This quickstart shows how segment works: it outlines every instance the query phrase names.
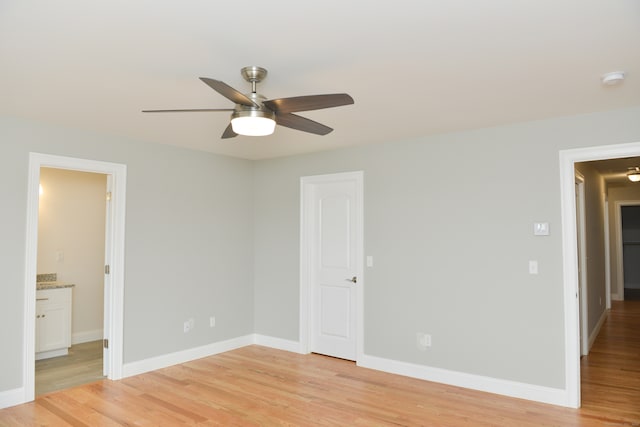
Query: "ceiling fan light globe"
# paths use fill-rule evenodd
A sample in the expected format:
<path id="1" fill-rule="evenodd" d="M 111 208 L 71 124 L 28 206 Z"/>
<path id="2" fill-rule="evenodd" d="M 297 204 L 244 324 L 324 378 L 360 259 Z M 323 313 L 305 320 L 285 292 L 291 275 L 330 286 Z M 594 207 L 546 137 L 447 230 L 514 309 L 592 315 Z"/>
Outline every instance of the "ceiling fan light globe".
<path id="1" fill-rule="evenodd" d="M 276 124 L 273 113 L 269 111 L 251 109 L 249 110 L 244 110 L 236 111 L 232 114 L 231 125 L 234 132 L 239 135 L 252 136 L 264 136 L 272 134 L 274 131 Z"/>
<path id="2" fill-rule="evenodd" d="M 239 117 L 231 119 L 232 130 L 239 135 L 252 136 L 264 136 L 272 134 L 274 131 L 276 123 L 273 119 L 262 117 Z"/>

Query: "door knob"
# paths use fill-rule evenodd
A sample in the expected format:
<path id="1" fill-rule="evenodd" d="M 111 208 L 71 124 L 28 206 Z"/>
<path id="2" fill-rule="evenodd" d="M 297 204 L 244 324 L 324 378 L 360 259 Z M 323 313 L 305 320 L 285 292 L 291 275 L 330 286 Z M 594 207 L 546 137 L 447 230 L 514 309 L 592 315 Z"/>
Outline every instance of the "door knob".
<path id="1" fill-rule="evenodd" d="M 353 278 L 348 278 L 344 280 L 349 281 L 353 283 L 357 283 L 357 277 L 355 276 L 351 277 Z"/>

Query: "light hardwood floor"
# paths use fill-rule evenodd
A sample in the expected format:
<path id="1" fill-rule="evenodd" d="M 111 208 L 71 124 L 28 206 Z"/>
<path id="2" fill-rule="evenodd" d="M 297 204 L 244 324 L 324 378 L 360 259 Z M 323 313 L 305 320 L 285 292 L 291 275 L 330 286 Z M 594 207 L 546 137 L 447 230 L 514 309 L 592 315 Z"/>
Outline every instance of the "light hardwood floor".
<path id="1" fill-rule="evenodd" d="M 102 374 L 103 368 L 103 357 L 102 340 L 78 344 L 76 344 L 71 347 L 67 356 L 58 357 L 36 361 L 35 368 L 35 392 L 36 396 L 54 391 L 60 390 L 100 380 L 104 378 Z"/>
<path id="2" fill-rule="evenodd" d="M 338 426 L 640 426 L 640 301 L 614 305 L 613 310 L 589 356 L 582 359 L 583 381 L 583 407 L 577 410 L 542 404 L 423 381 L 356 367 L 352 362 L 316 355 L 302 355 L 256 346 L 251 346 L 114 382 L 106 380 L 38 397 L 35 402 L 0 411 L 0 426 L 172 426 L 176 425 L 205 426 L 312 426 L 317 425 Z"/>

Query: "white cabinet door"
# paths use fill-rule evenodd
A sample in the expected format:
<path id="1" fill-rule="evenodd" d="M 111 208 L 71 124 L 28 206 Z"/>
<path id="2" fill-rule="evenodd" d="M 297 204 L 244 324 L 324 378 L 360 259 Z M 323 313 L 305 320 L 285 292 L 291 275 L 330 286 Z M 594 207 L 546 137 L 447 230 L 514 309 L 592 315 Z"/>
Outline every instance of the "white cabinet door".
<path id="1" fill-rule="evenodd" d="M 36 353 L 46 352 L 54 350 L 66 349 L 71 346 L 71 292 L 71 288 L 60 288 L 37 291 L 36 308 L 36 336 L 35 349 Z"/>
<path id="2" fill-rule="evenodd" d="M 67 304 L 44 304 L 42 309 L 39 313 L 40 318 L 37 318 L 38 339 L 39 341 L 37 347 L 39 352 L 65 348 L 69 347 L 69 328 L 67 319 L 69 310 Z"/>

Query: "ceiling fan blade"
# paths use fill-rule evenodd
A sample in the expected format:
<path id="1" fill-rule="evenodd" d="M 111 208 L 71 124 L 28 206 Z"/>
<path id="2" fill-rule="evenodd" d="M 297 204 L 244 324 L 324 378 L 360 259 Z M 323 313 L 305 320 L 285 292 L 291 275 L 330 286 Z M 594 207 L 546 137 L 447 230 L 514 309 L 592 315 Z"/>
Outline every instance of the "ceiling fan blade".
<path id="1" fill-rule="evenodd" d="M 203 82 L 222 95 L 233 102 L 237 104 L 253 107 L 259 107 L 250 98 L 223 82 L 209 78 L 203 77 L 199 77 Z"/>
<path id="2" fill-rule="evenodd" d="M 238 134 L 234 132 L 230 123 L 226 128 L 221 137 L 222 139 L 226 139 L 236 137 L 237 135 Z"/>
<path id="3" fill-rule="evenodd" d="M 333 129 L 320 123 L 314 121 L 294 114 L 289 113 L 285 114 L 276 114 L 276 124 L 293 129 L 315 134 L 320 135 L 325 135 L 333 131 Z"/>
<path id="4" fill-rule="evenodd" d="M 156 113 L 158 112 L 163 113 L 170 112 L 168 113 L 181 112 L 225 112 L 234 111 L 234 109 L 171 109 L 169 110 L 142 110 L 142 112 L 147 113 Z"/>
<path id="5" fill-rule="evenodd" d="M 277 113 L 287 113 L 314 110 L 329 108 L 345 105 L 354 104 L 353 98 L 347 94 L 341 94 L 334 94 L 314 95 L 275 99 L 263 101 L 264 105 Z"/>

